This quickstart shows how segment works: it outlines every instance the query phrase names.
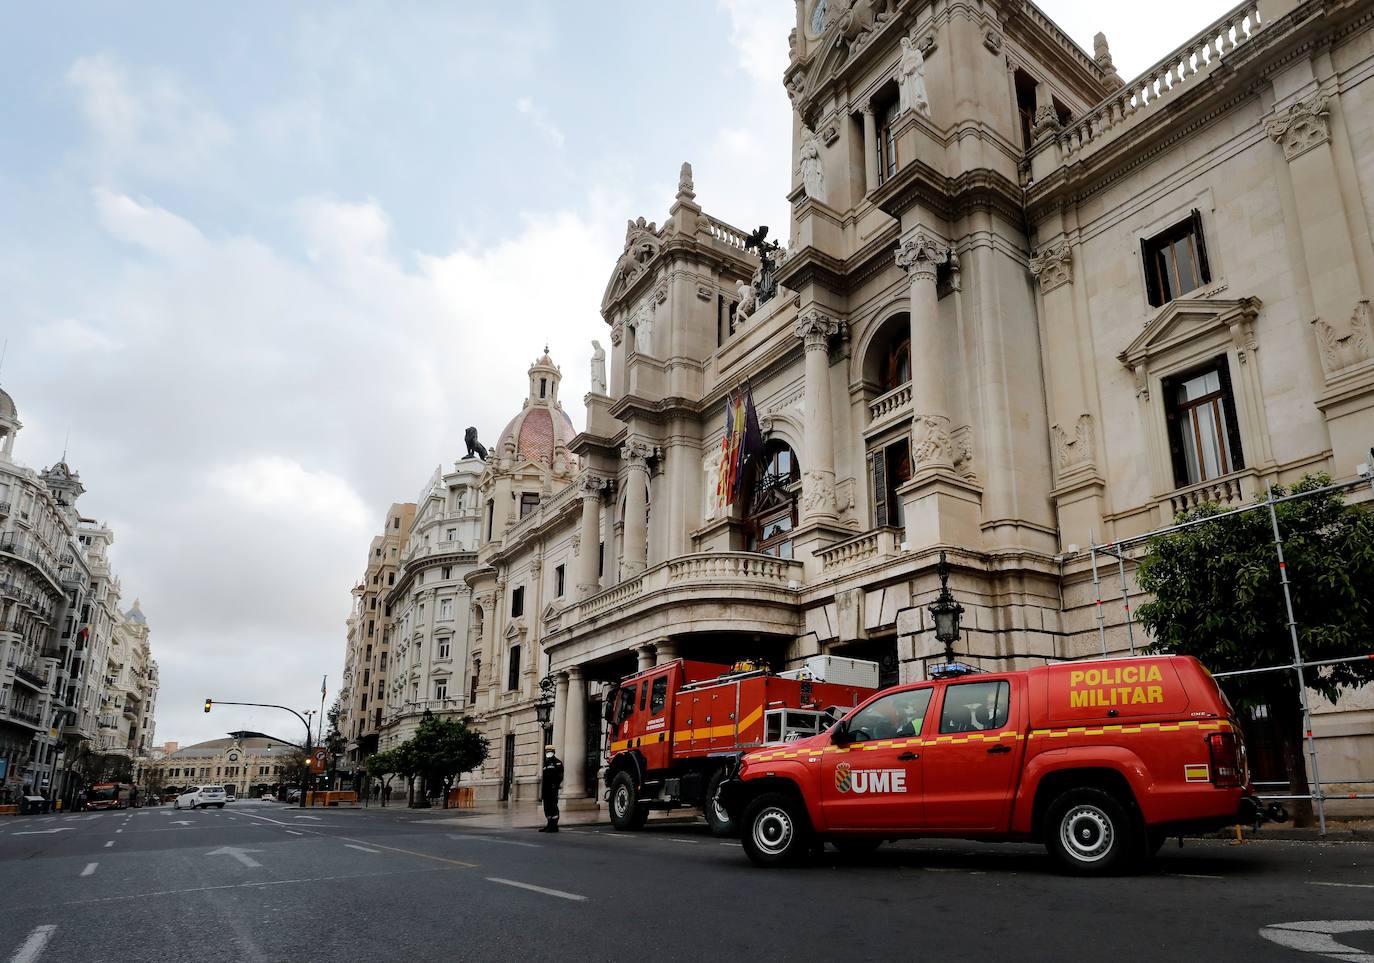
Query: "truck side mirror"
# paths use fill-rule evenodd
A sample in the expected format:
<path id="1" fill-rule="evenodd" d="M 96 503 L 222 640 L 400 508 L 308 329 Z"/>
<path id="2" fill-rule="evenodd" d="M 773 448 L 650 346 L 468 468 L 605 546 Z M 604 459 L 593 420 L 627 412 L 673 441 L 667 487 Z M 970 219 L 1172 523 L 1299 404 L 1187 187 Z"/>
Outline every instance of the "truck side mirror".
<path id="1" fill-rule="evenodd" d="M 853 734 L 849 730 L 847 721 L 840 721 L 834 728 L 831 733 L 831 739 L 833 744 L 838 745 L 847 745 L 855 741 Z"/>

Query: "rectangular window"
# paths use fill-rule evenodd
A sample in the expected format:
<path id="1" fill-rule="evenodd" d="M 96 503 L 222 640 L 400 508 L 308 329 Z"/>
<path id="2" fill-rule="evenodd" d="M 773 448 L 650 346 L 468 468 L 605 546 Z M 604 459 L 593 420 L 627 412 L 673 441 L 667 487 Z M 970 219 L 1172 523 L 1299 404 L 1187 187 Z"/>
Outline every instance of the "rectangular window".
<path id="1" fill-rule="evenodd" d="M 880 186 L 896 173 L 897 165 L 897 154 L 894 129 L 897 121 L 899 103 L 894 100 L 877 110 L 877 142 L 875 146 L 878 163 L 878 182 Z"/>
<path id="2" fill-rule="evenodd" d="M 446 540 L 451 541 L 455 541 L 457 534 L 457 528 L 449 528 L 446 532 Z"/>
<path id="3" fill-rule="evenodd" d="M 653 680 L 650 704 L 650 710 L 651 714 L 657 714 L 662 711 L 666 703 L 666 693 L 668 680 L 666 675 L 661 675 Z"/>
<path id="4" fill-rule="evenodd" d="M 1161 306 L 1210 282 L 1211 276 L 1202 229 L 1200 212 L 1194 209 L 1188 218 L 1160 234 L 1141 241 L 1148 299 L 1151 306 Z"/>
<path id="5" fill-rule="evenodd" d="M 437 642 L 437 658 L 442 659 L 446 659 L 450 658 L 451 645 L 450 640 L 446 638 Z"/>
<path id="6" fill-rule="evenodd" d="M 469 683 L 468 701 L 469 705 L 475 703 L 477 696 L 478 683 L 480 670 L 480 662 L 474 660 Z"/>
<path id="7" fill-rule="evenodd" d="M 560 564 L 554 568 L 555 584 L 555 597 L 563 597 L 565 590 L 565 564 Z"/>
<path id="8" fill-rule="evenodd" d="M 1013 75 L 1018 118 L 1024 149 L 1029 150 L 1033 142 L 1032 133 L 1036 108 L 1036 90 L 1039 84 L 1023 70 L 1017 69 Z"/>
<path id="9" fill-rule="evenodd" d="M 904 523 L 903 509 L 898 489 L 911 478 L 912 470 L 909 440 L 904 439 L 869 453 L 869 470 L 874 509 L 874 527 L 901 527 Z"/>
<path id="10" fill-rule="evenodd" d="M 519 517 L 523 519 L 538 508 L 540 501 L 540 497 L 538 493 L 525 492 L 520 495 Z"/>
<path id="11" fill-rule="evenodd" d="M 639 711 L 644 711 L 646 707 L 648 694 L 649 684 L 647 681 L 641 683 L 639 698 Z"/>
<path id="12" fill-rule="evenodd" d="M 1226 358 L 1222 357 L 1201 369 L 1162 381 L 1175 484 L 1181 487 L 1210 480 L 1241 469 L 1244 465 L 1235 406 Z"/>
<path id="13" fill-rule="evenodd" d="M 441 578 L 446 581 L 452 579 L 452 569 L 449 565 L 441 568 Z"/>
<path id="14" fill-rule="evenodd" d="M 939 733 L 952 733 L 999 729 L 1006 725 L 1009 714 L 1009 683 L 1003 679 L 994 681 L 965 683 L 948 686 L 945 693 Z"/>
<path id="15" fill-rule="evenodd" d="M 515 618 L 523 615 L 524 599 L 524 586 L 514 588 L 511 598 L 511 617 Z"/>
<path id="16" fill-rule="evenodd" d="M 605 548 L 605 543 L 601 542 L 598 546 L 598 578 L 604 576 Z"/>
<path id="17" fill-rule="evenodd" d="M 447 690 L 447 679 L 437 679 L 434 685 L 434 698 L 441 701 L 447 699 L 448 695 Z"/>
<path id="18" fill-rule="evenodd" d="M 515 645 L 510 648 L 508 669 L 507 688 L 508 691 L 515 691 L 519 686 L 519 679 L 521 664 L 521 646 Z"/>
<path id="19" fill-rule="evenodd" d="M 487 504 L 486 538 L 489 542 L 493 537 L 494 516 L 494 499 L 488 499 Z"/>
<path id="20" fill-rule="evenodd" d="M 439 620 L 451 620 L 453 617 L 453 599 L 444 599 L 440 601 Z"/>
<path id="21" fill-rule="evenodd" d="M 547 385 L 547 378 L 541 378 L 540 381 L 539 397 L 542 399 L 546 397 Z"/>

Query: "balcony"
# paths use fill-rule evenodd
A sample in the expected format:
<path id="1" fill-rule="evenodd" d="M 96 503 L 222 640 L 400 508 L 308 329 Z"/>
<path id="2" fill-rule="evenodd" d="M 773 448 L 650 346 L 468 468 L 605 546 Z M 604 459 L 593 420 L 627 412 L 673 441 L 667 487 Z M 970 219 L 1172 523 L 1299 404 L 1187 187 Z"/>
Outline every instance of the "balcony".
<path id="1" fill-rule="evenodd" d="M 910 413 L 912 398 L 912 386 L 909 381 L 869 402 L 869 428 L 879 427 Z"/>
<path id="2" fill-rule="evenodd" d="M 36 729 L 41 729 L 39 712 L 12 706 L 5 708 L 0 706 L 0 714 L 6 715 L 12 720 Z"/>
<path id="3" fill-rule="evenodd" d="M 1165 521 L 1169 522 L 1180 513 L 1190 511 L 1204 504 L 1214 504 L 1224 508 L 1237 507 L 1252 500 L 1256 491 L 1256 473 L 1249 468 L 1240 471 L 1176 490 L 1161 501 L 1161 507 L 1167 509 L 1168 514 Z"/>
<path id="4" fill-rule="evenodd" d="M 36 665 L 15 666 L 14 673 L 16 680 L 22 682 L 35 690 L 42 691 L 46 689 L 49 679 L 47 673 L 42 673 Z"/>
<path id="5" fill-rule="evenodd" d="M 901 544 L 904 534 L 902 529 L 886 527 L 872 530 L 837 543 L 819 553 L 823 575 L 838 575 L 846 570 L 864 567 L 871 563 L 897 557 L 901 552 Z"/>
<path id="6" fill-rule="evenodd" d="M 796 599 L 804 572 L 801 562 L 755 553 L 737 552 L 708 552 L 683 556 L 658 564 L 639 575 L 570 607 L 559 634 L 566 640 L 582 638 L 617 647 L 660 638 L 669 632 L 703 631 L 795 634 L 801 629 Z M 615 638 L 604 629 L 617 622 L 625 622 L 631 633 L 645 635 L 645 639 Z M 654 612 L 654 618 L 640 618 Z"/>

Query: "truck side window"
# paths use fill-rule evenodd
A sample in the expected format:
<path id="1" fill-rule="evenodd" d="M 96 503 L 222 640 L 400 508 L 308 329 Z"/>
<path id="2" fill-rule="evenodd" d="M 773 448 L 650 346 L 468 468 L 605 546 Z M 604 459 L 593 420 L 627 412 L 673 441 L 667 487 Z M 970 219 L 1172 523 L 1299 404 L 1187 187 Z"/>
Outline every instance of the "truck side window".
<path id="1" fill-rule="evenodd" d="M 940 729 L 941 733 L 966 732 L 1001 728 L 1006 725 L 1009 714 L 1009 684 L 1005 679 L 985 682 L 972 682 L 949 685 L 945 693 Z"/>
<path id="2" fill-rule="evenodd" d="M 644 711 L 646 706 L 649 684 L 647 681 L 641 682 L 639 701 L 639 710 Z"/>
<path id="3" fill-rule="evenodd" d="M 666 702 L 667 676 L 663 675 L 653 680 L 653 684 L 650 708 L 651 714 L 656 714 L 662 710 Z"/>
<path id="4" fill-rule="evenodd" d="M 635 691 L 633 687 L 630 687 L 619 690 L 619 700 L 617 706 L 617 715 L 615 720 L 617 724 L 622 723 L 633 714 L 635 703 Z"/>
<path id="5" fill-rule="evenodd" d="M 910 737 L 920 735 L 933 690 L 927 687 L 897 692 L 874 701 L 862 709 L 849 720 L 848 729 L 857 741 Z"/>

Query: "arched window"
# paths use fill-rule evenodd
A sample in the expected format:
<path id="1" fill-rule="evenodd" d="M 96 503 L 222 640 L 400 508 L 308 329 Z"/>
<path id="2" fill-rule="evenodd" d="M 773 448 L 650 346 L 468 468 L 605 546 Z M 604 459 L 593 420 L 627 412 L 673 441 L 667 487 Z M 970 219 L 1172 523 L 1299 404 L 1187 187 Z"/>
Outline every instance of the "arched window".
<path id="1" fill-rule="evenodd" d="M 886 394 L 910 382 L 912 377 L 912 368 L 909 315 L 903 311 L 887 319 L 871 340 L 865 354 L 864 363 L 864 376 L 878 395 Z"/>
<path id="2" fill-rule="evenodd" d="M 885 358 L 884 368 L 883 391 L 887 392 L 907 383 L 911 380 L 910 338 L 906 336 L 890 346 Z"/>
<path id="3" fill-rule="evenodd" d="M 797 523 L 797 497 L 800 484 L 800 471 L 795 454 L 785 442 L 771 441 L 765 446 L 765 456 L 754 468 L 747 513 L 749 550 L 782 558 L 792 558 L 792 532 Z"/>

